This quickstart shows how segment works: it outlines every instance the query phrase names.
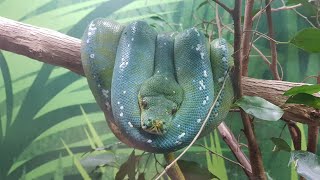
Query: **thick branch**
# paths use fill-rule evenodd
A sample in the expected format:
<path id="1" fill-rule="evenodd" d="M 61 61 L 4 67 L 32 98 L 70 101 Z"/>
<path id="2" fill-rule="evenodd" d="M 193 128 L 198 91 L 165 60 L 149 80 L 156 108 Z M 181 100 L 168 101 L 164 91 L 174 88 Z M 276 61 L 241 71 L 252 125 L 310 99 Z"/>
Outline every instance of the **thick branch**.
<path id="1" fill-rule="evenodd" d="M 0 49 L 1 49 L 23 55 L 39 61 L 66 68 L 80 75 L 84 76 L 80 58 L 80 40 L 52 30 L 32 26 L 0 17 Z M 318 113 L 314 113 L 314 109 L 299 105 L 283 105 L 287 98 L 288 97 L 282 96 L 285 91 L 292 87 L 304 85 L 304 83 L 295 83 L 283 81 L 252 79 L 254 78 L 243 77 L 242 79 L 244 95 L 255 96 L 259 96 L 279 106 L 282 106 L 285 110 L 284 118 L 293 121 L 308 124 L 320 125 Z"/>
<path id="2" fill-rule="evenodd" d="M 37 27 L 25 24 L 15 21 L 0 17 L 0 49 L 6 50 L 12 52 L 32 58 L 40 61 L 46 63 L 66 68 L 78 74 L 84 75 L 83 74 L 82 64 L 80 58 L 80 40 L 52 30 Z"/>

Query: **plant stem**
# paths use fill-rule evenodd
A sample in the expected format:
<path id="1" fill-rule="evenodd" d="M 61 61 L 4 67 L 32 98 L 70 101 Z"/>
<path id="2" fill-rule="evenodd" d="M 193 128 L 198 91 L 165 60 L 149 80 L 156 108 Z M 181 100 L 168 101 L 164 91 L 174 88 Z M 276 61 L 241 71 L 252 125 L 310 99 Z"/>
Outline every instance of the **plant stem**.
<path id="1" fill-rule="evenodd" d="M 272 73 L 275 80 L 280 80 L 280 78 L 277 67 L 278 61 L 277 56 L 276 43 L 273 41 L 269 40 L 270 44 L 271 52 L 271 57 L 272 61 L 270 67 Z M 268 36 L 273 39 L 274 39 L 273 25 L 272 21 L 271 10 L 271 2 L 270 0 L 266 0 L 265 2 L 267 7 L 266 6 L 266 11 L 268 27 Z"/>
<path id="2" fill-rule="evenodd" d="M 243 37 L 241 42 L 242 52 L 242 69 L 242 74 L 243 76 L 247 76 L 248 74 L 249 56 L 251 48 L 251 34 L 253 21 L 252 20 L 252 14 L 254 2 L 254 0 L 246 0 L 245 12 L 244 16 L 243 33 Z M 240 16 L 241 18 L 241 13 Z"/>
<path id="3" fill-rule="evenodd" d="M 177 163 L 176 161 L 166 172 L 172 180 L 185 180 L 185 178 L 180 168 Z M 164 157 L 167 163 L 168 164 L 172 163 L 175 159 L 174 154 L 173 152 L 169 153 L 165 153 L 164 156 Z"/>
<path id="4" fill-rule="evenodd" d="M 223 139 L 229 147 L 237 159 L 240 164 L 244 167 L 243 169 L 245 173 L 246 173 L 248 177 L 252 176 L 252 168 L 250 163 L 245 154 L 241 151 L 240 146 L 238 142 L 231 131 L 228 127 L 223 121 L 217 128 Z"/>
<path id="5" fill-rule="evenodd" d="M 235 69 L 234 74 L 235 83 L 234 83 L 236 91 L 236 97 L 237 99 L 241 98 L 243 94 L 242 85 L 242 81 L 241 74 L 247 74 L 247 67 L 242 71 L 242 59 L 243 55 L 248 57 L 250 49 L 249 43 L 251 35 L 248 35 L 242 42 L 241 31 L 241 0 L 235 0 L 235 7 L 233 11 L 234 31 L 234 47 L 235 51 L 234 58 Z M 266 179 L 264 171 L 263 163 L 261 153 L 258 146 L 254 133 L 251 122 L 248 115 L 241 109 L 240 112 L 242 120 L 244 127 L 244 132 L 248 141 L 249 155 L 252 168 L 253 177 L 250 177 L 250 179 Z M 245 16 L 245 21 L 247 21 L 247 28 L 252 27 L 252 23 L 251 10 L 249 15 Z M 241 55 L 241 44 L 247 44 L 247 49 L 243 50 Z M 254 3 L 250 0 L 251 4 L 247 5 L 246 9 L 252 9 L 252 4 Z M 244 14 L 249 14 L 248 12 Z M 251 26 L 250 24 L 251 21 Z"/>

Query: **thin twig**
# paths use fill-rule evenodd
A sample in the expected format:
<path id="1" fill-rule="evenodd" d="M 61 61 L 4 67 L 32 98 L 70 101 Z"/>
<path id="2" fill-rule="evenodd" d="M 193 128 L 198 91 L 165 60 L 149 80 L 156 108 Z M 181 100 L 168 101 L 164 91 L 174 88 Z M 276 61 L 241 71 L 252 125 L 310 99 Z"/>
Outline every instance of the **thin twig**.
<path id="1" fill-rule="evenodd" d="M 291 137 L 295 150 L 301 150 L 301 132 L 299 128 L 296 124 L 297 123 L 292 122 L 288 122 L 288 127 Z"/>
<path id="2" fill-rule="evenodd" d="M 219 9 L 217 4 L 216 3 L 215 10 L 215 15 L 216 23 L 218 31 L 218 35 L 220 39 L 222 36 L 222 27 L 221 29 L 222 25 L 221 27 L 221 21 L 219 15 Z"/>
<path id="3" fill-rule="evenodd" d="M 316 125 L 308 125 L 308 138 L 307 151 L 314 153 L 316 152 L 317 148 L 318 139 L 319 133 L 319 127 Z"/>
<path id="4" fill-rule="evenodd" d="M 228 12 L 229 14 L 233 14 L 233 10 L 228 7 L 224 4 L 218 0 L 212 0 L 215 2 Z"/>
<path id="5" fill-rule="evenodd" d="M 204 148 L 212 154 L 216 155 L 230 162 L 239 166 L 244 169 L 246 169 L 248 171 L 250 170 L 245 168 L 247 167 L 244 166 L 240 163 L 232 160 L 224 156 L 213 151 L 206 147 L 202 144 L 196 144 L 194 145 L 202 147 Z"/>
<path id="6" fill-rule="evenodd" d="M 269 40 L 270 44 L 271 52 L 271 56 L 272 62 L 270 66 L 271 71 L 275 80 L 280 80 L 280 76 L 279 75 L 277 66 L 278 62 L 277 55 L 276 45 L 274 41 Z M 273 25 L 272 21 L 271 10 L 271 1 L 269 0 L 265 0 L 266 6 L 266 11 L 268 27 L 268 36 L 272 39 L 274 39 Z"/>
<path id="7" fill-rule="evenodd" d="M 249 56 L 251 47 L 250 43 L 252 27 L 253 23 L 252 18 L 252 13 L 254 4 L 254 0 L 246 0 L 245 7 L 243 29 L 243 36 L 241 40 L 242 54 L 242 72 L 241 72 L 243 76 L 248 76 Z"/>
<path id="8" fill-rule="evenodd" d="M 291 10 L 302 6 L 302 4 L 298 4 L 291 6 L 287 6 L 283 5 L 282 7 L 276 8 L 272 8 L 271 11 L 274 12 L 286 10 Z M 255 18 L 256 18 L 261 15 L 261 14 L 265 12 L 266 8 L 266 7 L 260 10 L 260 11 L 256 13 L 254 17 L 251 19 L 255 20 Z M 272 2 L 271 0 L 270 4 Z"/>
<path id="9" fill-rule="evenodd" d="M 246 155 L 241 151 L 239 142 L 238 142 L 233 134 L 226 124 L 223 121 L 217 128 L 222 138 L 226 143 L 229 147 L 239 162 L 241 164 L 246 168 L 243 168 L 244 172 L 250 177 L 252 174 L 252 170 L 251 165 Z"/>

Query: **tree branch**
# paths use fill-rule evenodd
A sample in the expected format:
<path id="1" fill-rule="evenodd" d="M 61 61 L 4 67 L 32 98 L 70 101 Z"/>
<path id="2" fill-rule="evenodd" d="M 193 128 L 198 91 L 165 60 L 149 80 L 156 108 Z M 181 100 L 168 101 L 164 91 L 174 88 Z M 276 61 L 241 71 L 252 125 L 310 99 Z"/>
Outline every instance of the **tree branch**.
<path id="1" fill-rule="evenodd" d="M 242 75 L 246 76 L 248 72 L 247 66 L 243 66 L 242 61 L 244 61 L 244 65 L 246 65 L 244 60 L 248 59 L 250 50 L 250 40 L 251 34 L 247 32 L 244 33 L 243 39 L 242 40 L 241 27 L 241 8 L 242 0 L 235 0 L 235 7 L 233 11 L 234 31 L 234 62 L 235 66 L 234 77 L 236 82 L 235 84 L 235 95 L 237 100 L 243 96 L 243 90 Z M 257 143 L 252 123 L 248 115 L 240 108 L 240 113 L 243 124 L 244 132 L 246 136 L 248 144 L 249 154 L 250 161 L 252 169 L 252 177 L 249 179 L 266 179 L 262 158 L 261 152 Z M 244 24 L 244 30 L 252 28 L 252 22 L 251 13 L 254 1 L 252 0 L 247 0 Z M 241 47 L 243 48 L 241 52 Z"/>
<path id="2" fill-rule="evenodd" d="M 233 12 L 233 10 L 228 7 L 223 3 L 218 0 L 212 0 L 219 5 L 230 14 L 234 13 Z"/>
<path id="3" fill-rule="evenodd" d="M 271 55 L 272 62 L 270 66 L 271 71 L 275 80 L 280 80 L 280 78 L 277 67 L 278 63 L 277 56 L 276 43 L 273 41 L 269 40 L 270 43 Z M 271 6 L 271 1 L 269 0 L 267 0 L 265 1 L 266 5 L 267 23 L 268 23 L 268 34 L 270 38 L 274 39 L 273 22 L 272 23 Z"/>
<path id="4" fill-rule="evenodd" d="M 241 150 L 238 142 L 231 131 L 228 127 L 223 121 L 217 128 L 221 135 L 223 140 L 224 140 L 231 150 L 237 159 L 238 161 L 242 166 L 244 171 L 247 175 L 249 177 L 253 176 L 252 175 L 252 169 L 251 165 L 249 161 L 245 155 Z"/>

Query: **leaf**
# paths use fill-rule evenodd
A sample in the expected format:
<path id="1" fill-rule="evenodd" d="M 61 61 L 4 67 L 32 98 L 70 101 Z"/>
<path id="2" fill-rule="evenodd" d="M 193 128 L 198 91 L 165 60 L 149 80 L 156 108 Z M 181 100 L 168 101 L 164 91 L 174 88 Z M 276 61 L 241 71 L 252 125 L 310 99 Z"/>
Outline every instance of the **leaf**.
<path id="1" fill-rule="evenodd" d="M 247 113 L 254 116 L 255 117 L 263 120 L 276 121 L 280 119 L 284 113 L 282 109 L 275 105 L 260 97 L 254 96 L 243 96 L 242 98 L 238 99 L 234 104 L 240 107 Z"/>
<path id="2" fill-rule="evenodd" d="M 91 154 L 84 158 L 80 160 L 80 163 L 85 167 L 95 167 L 105 165 L 109 165 L 113 166 L 116 162 L 116 158 L 114 154 L 113 153 L 109 153 L 105 152 L 104 153 L 92 155 Z"/>
<path id="3" fill-rule="evenodd" d="M 177 162 L 180 168 L 184 175 L 186 180 L 191 180 L 198 179 L 205 180 L 214 178 L 219 179 L 218 177 L 214 175 L 206 168 L 201 167 L 198 163 L 191 161 L 182 160 L 178 160 Z"/>
<path id="4" fill-rule="evenodd" d="M 320 85 L 316 84 L 318 85 L 304 85 L 296 87 L 294 87 L 288 90 L 283 94 L 286 96 L 290 96 L 295 95 L 299 93 L 303 93 L 312 94 L 316 93 L 320 91 Z"/>
<path id="5" fill-rule="evenodd" d="M 286 3 L 287 6 L 296 5 L 300 3 L 300 0 L 288 0 Z"/>
<path id="6" fill-rule="evenodd" d="M 298 32 L 289 42 L 290 43 L 298 47 L 299 48 L 311 53 L 316 53 L 320 52 L 320 29 L 314 28 L 307 28 Z"/>
<path id="7" fill-rule="evenodd" d="M 288 98 L 286 102 L 287 103 L 299 104 L 303 104 L 317 109 L 320 109 L 320 98 L 306 93 L 299 93 L 295 95 Z"/>
<path id="8" fill-rule="evenodd" d="M 118 180 L 122 180 L 124 179 L 127 174 L 129 178 L 129 180 L 134 180 L 135 178 L 135 174 L 136 174 L 135 170 L 136 160 L 137 159 L 135 155 L 135 150 L 133 150 L 129 157 L 127 161 L 120 166 L 119 170 L 116 175 L 115 179 Z"/>
<path id="9" fill-rule="evenodd" d="M 297 173 L 301 176 L 309 180 L 310 179 L 311 180 L 320 179 L 320 164 L 319 157 L 316 155 L 312 153 L 304 151 L 292 151 L 291 153 L 291 157 L 288 163 L 295 162 L 295 165 Z"/>
<path id="10" fill-rule="evenodd" d="M 271 141 L 276 145 L 276 150 L 281 150 L 289 152 L 291 151 L 291 149 L 287 142 L 281 138 L 271 137 Z"/>
<path id="11" fill-rule="evenodd" d="M 78 171 L 82 177 L 83 179 L 87 180 L 91 179 L 90 177 L 80 162 L 70 149 L 65 142 L 61 139 L 62 142 L 69 155 L 70 156 L 72 157 L 74 165 L 75 165 Z"/>
<path id="12" fill-rule="evenodd" d="M 162 17 L 158 15 L 153 15 L 155 16 L 151 16 L 148 18 L 158 21 L 165 21 Z"/>

